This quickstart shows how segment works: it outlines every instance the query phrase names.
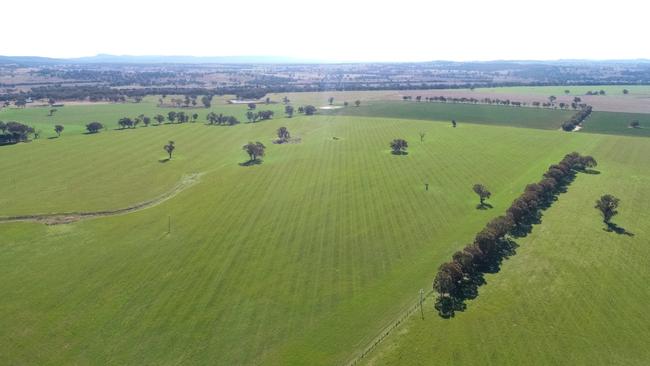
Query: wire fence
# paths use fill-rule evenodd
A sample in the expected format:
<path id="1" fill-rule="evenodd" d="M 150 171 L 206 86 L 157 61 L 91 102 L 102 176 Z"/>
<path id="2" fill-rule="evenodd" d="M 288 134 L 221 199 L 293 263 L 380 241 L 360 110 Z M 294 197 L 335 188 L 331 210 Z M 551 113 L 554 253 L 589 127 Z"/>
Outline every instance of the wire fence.
<path id="1" fill-rule="evenodd" d="M 360 362 L 380 344 L 388 335 L 410 316 L 420 308 L 421 301 L 423 302 L 435 292 L 433 290 L 429 290 L 422 298 L 422 300 L 419 299 L 415 304 L 410 306 L 399 315 L 397 319 L 381 330 L 379 334 L 368 344 L 360 354 L 354 357 L 354 359 L 347 363 L 346 366 L 355 366 Z"/>

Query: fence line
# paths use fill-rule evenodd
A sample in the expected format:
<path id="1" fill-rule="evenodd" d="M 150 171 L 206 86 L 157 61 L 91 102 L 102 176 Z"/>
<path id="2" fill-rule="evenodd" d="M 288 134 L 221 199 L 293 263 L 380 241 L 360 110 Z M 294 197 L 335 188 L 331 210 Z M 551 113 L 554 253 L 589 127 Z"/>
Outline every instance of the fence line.
<path id="1" fill-rule="evenodd" d="M 379 335 L 374 338 L 364 349 L 359 355 L 354 357 L 354 359 L 346 364 L 346 366 L 352 366 L 356 365 L 378 346 L 389 334 L 410 316 L 419 309 L 420 303 L 419 298 L 416 303 L 400 314 L 397 319 L 387 326 L 381 330 Z M 433 290 L 429 290 L 422 299 L 422 303 L 435 292 Z"/>

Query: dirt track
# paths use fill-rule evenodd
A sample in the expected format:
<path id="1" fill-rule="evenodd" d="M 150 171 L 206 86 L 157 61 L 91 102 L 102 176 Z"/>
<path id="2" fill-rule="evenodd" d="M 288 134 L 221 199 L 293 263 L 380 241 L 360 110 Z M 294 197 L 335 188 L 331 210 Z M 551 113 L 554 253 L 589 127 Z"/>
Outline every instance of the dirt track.
<path id="1" fill-rule="evenodd" d="M 84 219 L 111 216 L 125 214 L 141 210 L 155 206 L 173 197 L 182 191 L 197 183 L 203 173 L 194 173 L 183 177 L 179 183 L 170 190 L 159 196 L 153 199 L 120 209 L 88 212 L 77 212 L 27 215 L 0 217 L 0 223 L 17 222 L 36 222 L 51 225 L 65 224 L 75 222 Z"/>

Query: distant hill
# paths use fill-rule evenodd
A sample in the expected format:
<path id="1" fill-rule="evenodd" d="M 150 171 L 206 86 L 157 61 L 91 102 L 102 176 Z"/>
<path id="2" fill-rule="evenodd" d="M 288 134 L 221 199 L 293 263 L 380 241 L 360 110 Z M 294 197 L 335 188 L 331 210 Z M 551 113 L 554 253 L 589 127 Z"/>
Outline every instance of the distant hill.
<path id="1" fill-rule="evenodd" d="M 62 59 L 31 56 L 0 56 L 0 64 L 90 64 L 94 63 L 115 64 L 230 64 L 275 64 L 308 63 L 326 63 L 325 61 L 319 60 L 301 59 L 277 56 L 219 56 L 211 57 L 189 56 L 157 56 L 155 55 L 147 56 L 116 55 L 102 54 L 94 56 Z"/>

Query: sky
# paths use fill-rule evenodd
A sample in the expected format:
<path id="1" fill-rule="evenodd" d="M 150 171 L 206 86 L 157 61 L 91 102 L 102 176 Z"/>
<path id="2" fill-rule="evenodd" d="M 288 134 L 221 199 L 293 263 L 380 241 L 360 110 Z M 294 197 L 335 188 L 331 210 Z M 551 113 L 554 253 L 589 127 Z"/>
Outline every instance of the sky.
<path id="1" fill-rule="evenodd" d="M 240 56 L 249 55 L 279 56 L 303 59 L 331 61 L 373 61 L 488 60 L 623 59 L 650 58 L 650 28 L 646 20 L 650 5 L 638 0 L 599 1 L 567 0 L 528 1 L 524 0 L 461 1 L 457 0 L 366 1 L 362 0 L 297 1 L 293 0 L 211 0 L 176 1 L 126 0 L 99 1 L 93 0 L 8 0 L 0 8 L 3 35 L 0 39 L 0 55 L 19 56 L 76 57 L 99 54 L 140 55 Z"/>

